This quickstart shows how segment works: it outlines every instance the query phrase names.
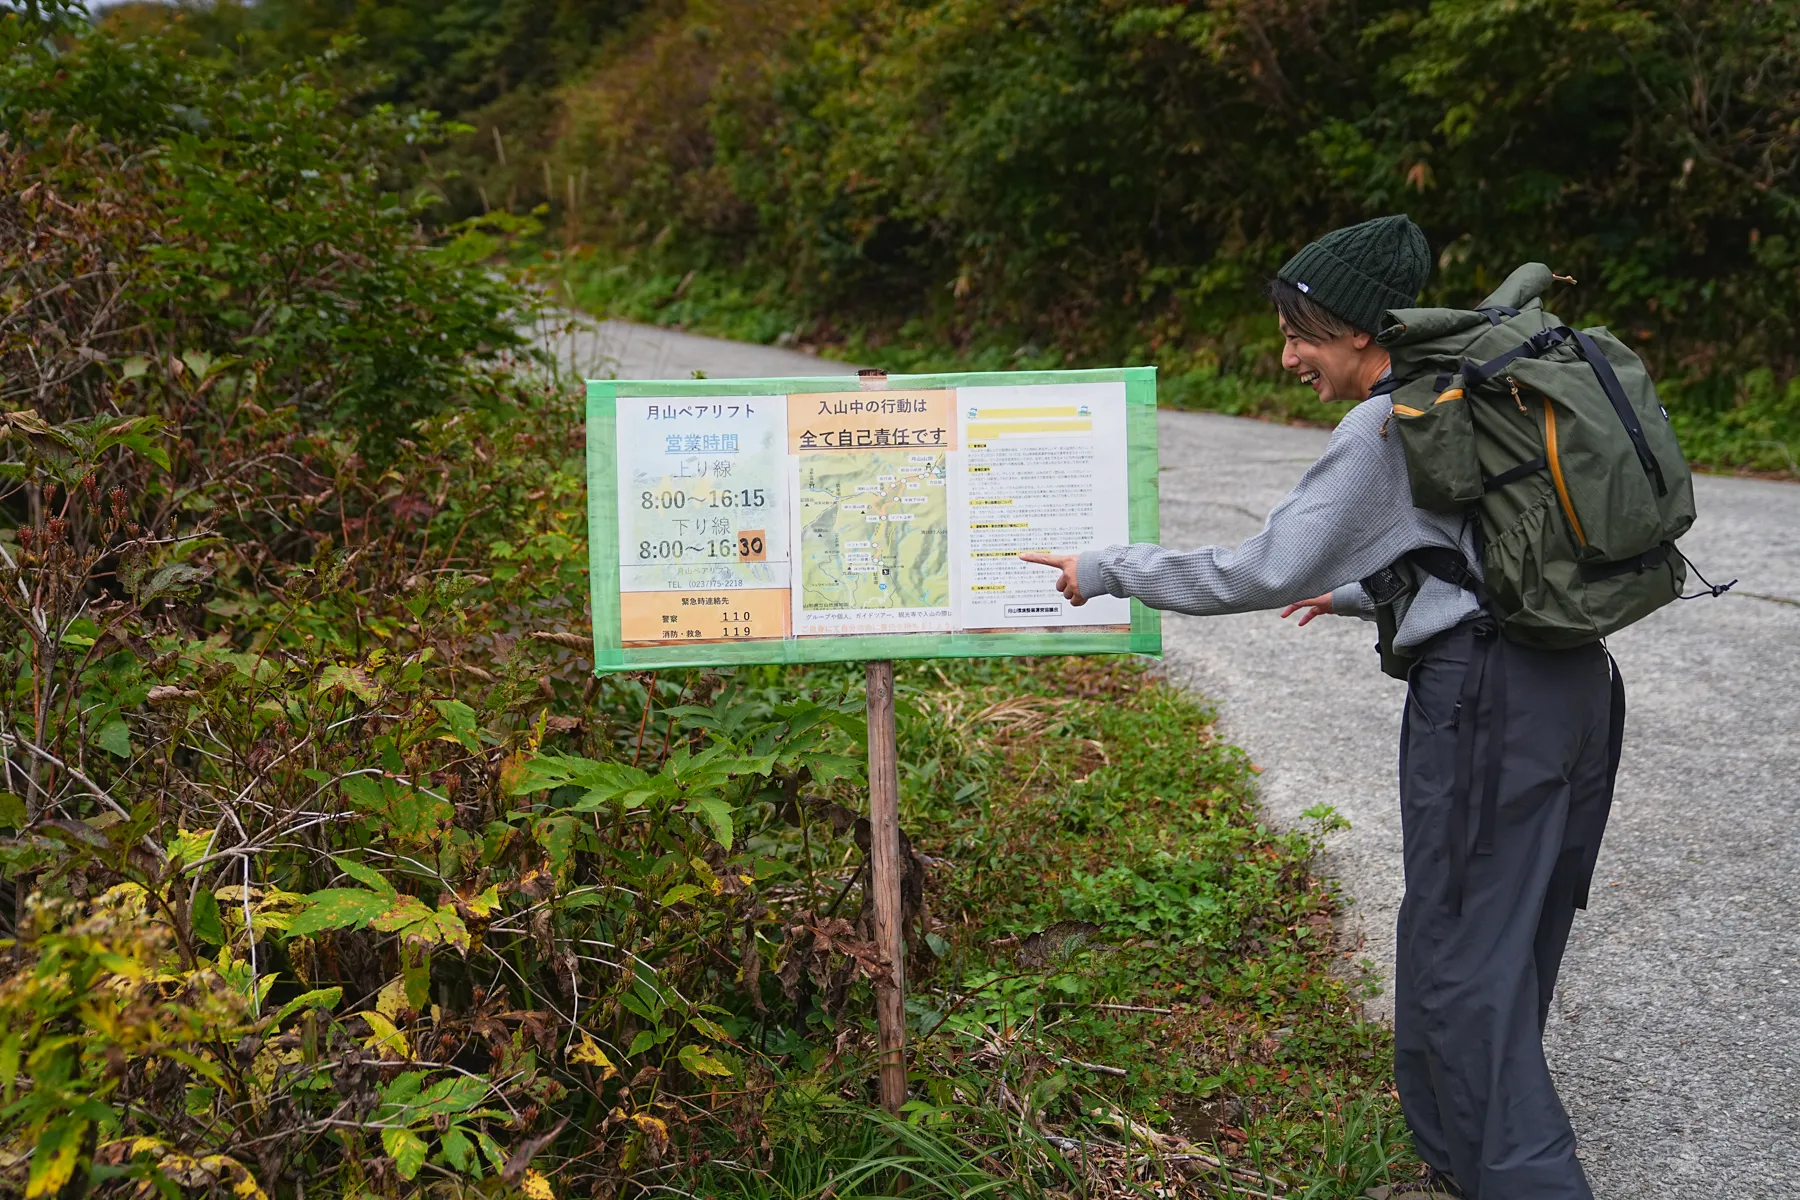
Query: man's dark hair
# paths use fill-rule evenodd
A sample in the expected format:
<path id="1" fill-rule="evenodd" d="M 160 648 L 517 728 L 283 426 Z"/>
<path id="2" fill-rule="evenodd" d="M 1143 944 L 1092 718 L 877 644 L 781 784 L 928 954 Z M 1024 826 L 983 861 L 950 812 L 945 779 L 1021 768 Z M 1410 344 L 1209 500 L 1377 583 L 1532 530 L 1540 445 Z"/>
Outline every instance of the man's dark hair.
<path id="1" fill-rule="evenodd" d="M 1315 301 L 1294 283 L 1273 277 L 1265 286 L 1265 294 L 1273 302 L 1278 314 L 1294 334 L 1311 342 L 1322 343 L 1357 332 L 1357 327 Z"/>

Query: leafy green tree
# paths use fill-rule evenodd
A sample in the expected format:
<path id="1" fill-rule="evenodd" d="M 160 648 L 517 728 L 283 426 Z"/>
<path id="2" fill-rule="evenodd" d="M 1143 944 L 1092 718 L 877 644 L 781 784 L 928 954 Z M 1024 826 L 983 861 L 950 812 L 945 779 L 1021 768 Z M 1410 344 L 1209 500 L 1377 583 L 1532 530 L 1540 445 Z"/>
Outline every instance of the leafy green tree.
<path id="1" fill-rule="evenodd" d="M 596 53 L 642 6 L 642 0 L 244 0 L 190 0 L 175 4 L 139 0 L 106 11 L 108 25 L 179 37 L 197 54 L 223 53 L 250 71 L 330 56 L 331 77 L 364 108 L 389 105 L 402 112 L 435 114 L 453 122 L 423 158 L 410 146 L 389 162 L 410 182 L 424 185 L 448 203 L 433 220 L 452 220 L 501 208 L 517 211 L 547 202 L 558 212 L 568 203 L 566 181 L 545 176 L 546 152 L 554 141 L 558 108 L 557 89 L 588 66 Z"/>
<path id="2" fill-rule="evenodd" d="M 667 18 L 572 92 L 563 161 L 592 167 L 600 194 L 585 215 L 592 234 L 677 276 L 690 267 L 780 281 L 779 302 L 814 317 L 894 329 L 921 315 L 952 345 L 1004 338 L 1056 348 L 1077 361 L 1180 356 L 1221 371 L 1271 371 L 1273 339 L 1258 284 L 1287 255 L 1322 230 L 1384 212 L 1409 211 L 1441 252 L 1429 300 L 1468 303 L 1524 259 L 1545 259 L 1581 286 L 1554 299 L 1566 316 L 1612 324 L 1654 361 L 1690 413 L 1763 403 L 1734 382 L 1762 366 L 1784 382 L 1800 367 L 1790 333 L 1800 307 L 1800 9 L 1750 0 L 1649 0 L 1626 7 L 1598 0 L 1487 0 L 1153 3 L 1143 0 L 936 0 L 897 7 L 864 0 L 766 0 L 725 11 L 695 3 Z"/>
<path id="3" fill-rule="evenodd" d="M 14 151 L 40 168 L 38 205 L 52 192 L 69 201 L 104 199 L 111 213 L 18 259 L 14 285 L 26 303 L 0 331 L 4 350 L 26 360 L 28 347 L 60 313 L 32 307 L 58 294 L 59 271 L 86 260 L 95 270 L 73 272 L 72 292 L 56 302 L 91 305 L 89 366 L 63 377 L 28 382 L 29 370 L 9 380 L 8 394 L 32 394 L 48 416 L 104 409 L 104 357 L 147 339 L 165 359 L 191 354 L 240 365 L 260 391 L 259 404 L 292 409 L 302 419 L 337 418 L 371 433 L 366 450 L 377 457 L 413 421 L 444 408 L 471 385 L 470 363 L 515 351 L 521 296 L 450 246 L 432 245 L 420 233 L 431 195 L 406 200 L 384 187 L 384 165 L 443 136 L 433 119 L 380 106 L 360 117 L 346 112 L 346 98 L 306 65 L 243 78 L 212 61 L 102 35 L 62 46 L 28 42 L 0 64 L 0 123 Z M 28 238 L 33 209 L 8 213 L 7 238 Z M 126 330 L 116 323 L 126 296 L 147 325 Z"/>

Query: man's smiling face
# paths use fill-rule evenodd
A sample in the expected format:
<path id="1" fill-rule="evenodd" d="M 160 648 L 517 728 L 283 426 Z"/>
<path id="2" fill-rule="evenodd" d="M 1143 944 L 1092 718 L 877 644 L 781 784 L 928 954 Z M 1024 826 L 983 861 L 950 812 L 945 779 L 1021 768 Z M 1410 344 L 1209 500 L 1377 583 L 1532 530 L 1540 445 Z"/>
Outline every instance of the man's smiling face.
<path id="1" fill-rule="evenodd" d="M 1284 318 L 1280 323 L 1284 341 L 1282 367 L 1297 376 L 1301 383 L 1312 388 L 1322 402 L 1361 401 L 1367 386 L 1362 377 L 1368 372 L 1365 351 L 1370 341 L 1368 334 L 1357 332 L 1338 336 L 1326 341 L 1312 341 L 1294 332 Z"/>

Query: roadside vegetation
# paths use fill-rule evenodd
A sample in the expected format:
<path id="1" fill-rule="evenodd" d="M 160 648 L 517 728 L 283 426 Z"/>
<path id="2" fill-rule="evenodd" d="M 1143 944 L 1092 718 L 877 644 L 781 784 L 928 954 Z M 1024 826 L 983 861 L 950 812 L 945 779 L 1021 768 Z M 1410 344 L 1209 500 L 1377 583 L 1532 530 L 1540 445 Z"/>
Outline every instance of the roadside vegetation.
<path id="1" fill-rule="evenodd" d="M 1800 9 L 1753 0 L 1590 0 L 1165 4 L 1160 0 L 666 0 L 370 0 L 350 6 L 330 0 L 137 0 L 108 9 L 104 21 L 129 37 L 153 30 L 194 55 L 225 54 L 240 72 L 330 54 L 321 67 L 368 108 L 444 116 L 441 139 L 391 163 L 394 183 L 441 199 L 427 222 L 537 213 L 567 302 L 589 311 L 806 349 L 894 371 L 1156 364 L 1163 404 L 1322 424 L 1340 416 L 1281 377 L 1277 330 L 1260 287 L 1287 255 L 1325 230 L 1385 212 L 1410 212 L 1440 255 L 1423 303 L 1473 304 L 1520 262 L 1540 259 L 1579 283 L 1554 289 L 1549 305 L 1571 323 L 1608 325 L 1649 360 L 1690 459 L 1711 469 L 1800 477 L 1800 179 Z"/>
<path id="2" fill-rule="evenodd" d="M 1139 0 L 942 0 L 900 7 L 849 0 L 773 0 L 721 6 L 697 1 L 672 8 L 569 87 L 559 161 L 597 181 L 567 225 L 592 249 L 571 290 L 591 310 L 771 342 L 780 339 L 893 370 L 1158 364 L 1164 404 L 1319 423 L 1338 416 L 1278 377 L 1279 339 L 1259 286 L 1289 253 L 1327 229 L 1384 212 L 1410 212 L 1440 254 L 1424 303 L 1473 304 L 1518 263 L 1536 258 L 1579 280 L 1548 298 L 1566 320 L 1608 324 L 1650 361 L 1689 456 L 1711 468 L 1800 475 L 1800 381 L 1791 330 L 1799 314 L 1800 20 L 1790 5 L 1661 0 L 1625 7 L 1593 0 L 1170 5 Z"/>
<path id="3" fill-rule="evenodd" d="M 865 1196 L 1343 1196 L 1414 1171 L 1387 1077 L 1385 1031 L 1358 1018 L 1363 976 L 1331 938 L 1336 897 L 1310 866 L 1332 813 L 1285 833 L 1259 821 L 1252 764 L 1214 738 L 1210 712 L 1129 660 L 908 663 L 899 677 L 915 1101 L 897 1118 L 872 1107 L 871 948 L 858 815 L 865 794 L 859 676 L 844 668 L 589 674 L 583 440 L 576 392 L 520 332 L 549 319 L 496 265 L 544 229 L 526 214 L 457 212 L 408 173 L 465 134 L 430 117 L 341 90 L 342 57 L 269 65 L 135 27 L 96 32 L 52 6 L 0 18 L 0 852 L 0 1190 L 32 1197 L 694 1196 L 837 1200 Z"/>
<path id="4" fill-rule="evenodd" d="M 1800 12 L 1754 0 L 1593 0 L 1166 4 L 1156 0 L 942 0 L 900 6 L 857 0 L 692 1 L 660 10 L 567 87 L 558 165 L 594 182 L 563 222 L 594 254 L 575 291 L 597 310 L 806 344 L 888 367 L 1157 364 L 1165 404 L 1329 422 L 1336 415 L 1277 379 L 1278 336 L 1259 286 L 1291 252 L 1329 228 L 1399 210 L 1421 222 L 1439 256 L 1424 302 L 1473 304 L 1520 262 L 1539 259 L 1580 282 L 1554 291 L 1550 306 L 1571 322 L 1608 324 L 1651 362 L 1690 455 L 1716 468 L 1800 474 L 1800 364 L 1792 335 L 1800 300 Z"/>

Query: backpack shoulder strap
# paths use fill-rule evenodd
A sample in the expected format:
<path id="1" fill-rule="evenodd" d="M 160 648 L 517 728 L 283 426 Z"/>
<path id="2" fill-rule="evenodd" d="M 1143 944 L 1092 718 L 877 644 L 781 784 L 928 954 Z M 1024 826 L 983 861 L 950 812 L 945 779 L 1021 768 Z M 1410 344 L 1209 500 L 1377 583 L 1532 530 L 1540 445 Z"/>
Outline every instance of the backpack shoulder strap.
<path id="1" fill-rule="evenodd" d="M 1499 356 L 1478 364 L 1465 359 L 1462 372 L 1464 388 L 1478 388 L 1519 358 L 1538 358 L 1566 343 L 1571 344 L 1576 354 L 1589 365 L 1610 405 L 1625 429 L 1641 466 L 1656 488 L 1659 495 L 1667 496 L 1668 488 L 1661 466 L 1650 449 L 1644 430 L 1610 362 L 1588 332 L 1564 325 L 1541 330 Z M 1492 321 L 1497 310 L 1484 309 Z"/>
<path id="2" fill-rule="evenodd" d="M 1442 547 L 1429 546 L 1410 551 L 1404 558 L 1428 574 L 1471 593 L 1484 609 L 1488 606 L 1487 593 L 1482 581 L 1469 565 L 1460 551 Z"/>
<path id="3" fill-rule="evenodd" d="M 1609 402 L 1625 428 L 1641 465 L 1656 487 L 1659 495 L 1667 496 L 1668 488 L 1660 465 L 1650 450 L 1644 430 L 1609 360 L 1586 331 L 1570 330 L 1578 352 L 1586 360 L 1594 372 Z"/>

